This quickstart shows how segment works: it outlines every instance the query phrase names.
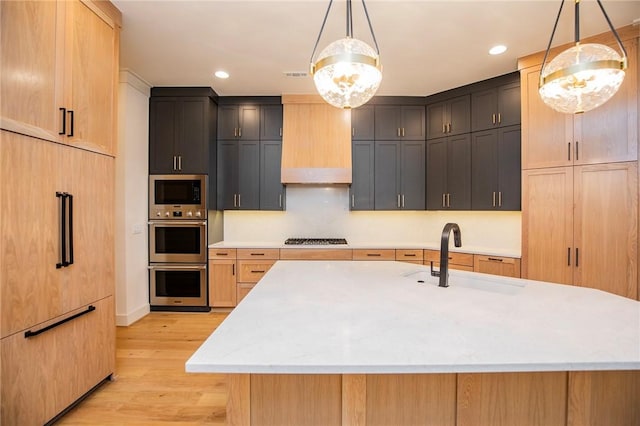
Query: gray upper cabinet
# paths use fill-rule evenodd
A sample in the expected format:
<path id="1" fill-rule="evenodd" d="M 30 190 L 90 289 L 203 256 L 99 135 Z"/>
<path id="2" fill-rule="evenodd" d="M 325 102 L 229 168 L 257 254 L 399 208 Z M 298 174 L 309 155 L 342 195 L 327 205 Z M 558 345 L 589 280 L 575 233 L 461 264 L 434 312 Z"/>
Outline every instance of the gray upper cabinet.
<path id="1" fill-rule="evenodd" d="M 411 105 L 407 106 L 387 105 L 376 105 L 374 117 L 375 125 L 375 140 L 425 140 L 425 110 L 423 105 Z"/>
<path id="2" fill-rule="evenodd" d="M 519 125 L 472 133 L 472 209 L 477 210 L 521 210 L 521 130 Z"/>
<path id="3" fill-rule="evenodd" d="M 249 140 L 259 140 L 260 134 L 260 107 L 257 105 L 220 105 L 218 111 L 218 139 L 228 139 Z"/>
<path id="4" fill-rule="evenodd" d="M 216 105 L 213 99 L 214 95 L 213 90 L 206 88 L 153 88 L 149 102 L 149 174 L 209 174 L 210 149 L 215 150 L 215 135 Z"/>
<path id="5" fill-rule="evenodd" d="M 282 140 L 283 110 L 282 105 L 260 105 L 260 140 Z"/>
<path id="6" fill-rule="evenodd" d="M 431 139 L 462 134 L 470 132 L 471 126 L 471 120 L 470 95 L 463 95 L 454 98 L 426 105 L 427 129 L 427 139 Z"/>
<path id="7" fill-rule="evenodd" d="M 425 141 L 381 141 L 375 140 L 375 166 L 374 189 L 375 195 L 374 206 L 376 210 L 425 210 Z"/>
<path id="8" fill-rule="evenodd" d="M 282 144 L 281 140 L 260 140 L 260 197 L 259 204 L 260 210 L 284 210 L 285 204 L 285 187 L 281 182 L 281 158 Z"/>
<path id="9" fill-rule="evenodd" d="M 220 99 L 218 123 L 218 208 L 225 210 L 284 210 L 284 187 L 281 183 L 280 174 L 283 114 L 280 97 L 225 97 Z"/>
<path id="10" fill-rule="evenodd" d="M 375 194 L 374 190 L 375 186 L 374 178 L 375 154 L 375 144 L 373 140 L 365 141 L 356 140 L 352 142 L 352 183 L 350 187 L 350 206 L 351 210 L 373 210 L 375 207 L 374 202 L 375 198 Z"/>
<path id="11" fill-rule="evenodd" d="M 260 206 L 260 148 L 259 141 L 248 141 L 226 140 L 218 142 L 218 206 L 222 209 L 258 210 Z"/>
<path id="12" fill-rule="evenodd" d="M 373 105 L 365 105 L 351 110 L 352 136 L 352 140 L 368 140 L 370 141 L 374 140 L 375 134 L 375 126 L 374 113 L 375 109 Z"/>
<path id="13" fill-rule="evenodd" d="M 469 134 L 459 135 L 436 139 L 427 141 L 427 190 L 426 209 L 431 210 L 471 210 L 471 139 Z"/>
<path id="14" fill-rule="evenodd" d="M 471 97 L 472 103 L 472 131 L 479 131 L 499 127 L 503 127 L 515 125 L 519 125 L 521 121 L 520 86 L 518 81 L 514 83 L 507 84 L 472 93 Z"/>

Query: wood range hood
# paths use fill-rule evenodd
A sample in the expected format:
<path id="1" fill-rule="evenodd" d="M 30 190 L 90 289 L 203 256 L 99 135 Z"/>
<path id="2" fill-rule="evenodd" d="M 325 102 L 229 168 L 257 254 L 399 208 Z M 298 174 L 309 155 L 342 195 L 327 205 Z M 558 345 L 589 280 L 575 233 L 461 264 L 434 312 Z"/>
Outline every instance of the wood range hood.
<path id="1" fill-rule="evenodd" d="M 351 130 L 351 110 L 342 110 L 328 104 L 318 95 L 282 95 L 283 109 L 283 130 L 281 180 L 283 184 L 352 184 Z"/>

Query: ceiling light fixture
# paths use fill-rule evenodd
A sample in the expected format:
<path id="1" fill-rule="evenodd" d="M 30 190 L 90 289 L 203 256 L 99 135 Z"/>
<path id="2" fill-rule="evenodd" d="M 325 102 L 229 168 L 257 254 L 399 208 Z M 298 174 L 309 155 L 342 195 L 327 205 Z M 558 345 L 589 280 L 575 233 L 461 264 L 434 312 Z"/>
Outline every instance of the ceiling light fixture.
<path id="1" fill-rule="evenodd" d="M 220 70 L 218 71 L 216 71 L 214 75 L 218 78 L 222 79 L 226 79 L 229 78 L 229 74 L 227 72 Z"/>
<path id="2" fill-rule="evenodd" d="M 497 46 L 493 46 L 489 51 L 489 54 L 494 55 L 498 55 L 503 53 L 506 52 L 507 48 L 505 45 L 495 45 Z"/>
<path id="3" fill-rule="evenodd" d="M 622 57 L 613 48 L 600 44 L 580 44 L 579 23 L 579 6 L 580 0 L 575 0 L 575 45 L 559 54 L 550 62 L 546 64 L 547 58 L 562 10 L 564 0 L 562 0 L 547 49 L 544 56 L 539 83 L 539 93 L 543 101 L 554 110 L 564 113 L 582 113 L 593 109 L 601 105 L 611 98 L 618 90 L 625 76 L 625 70 L 627 66 L 627 54 L 621 41 L 602 5 L 600 0 L 597 2 L 622 52 Z"/>
<path id="4" fill-rule="evenodd" d="M 314 56 L 330 11 L 333 1 L 330 0 L 318 37 L 311 56 L 310 72 L 313 77 L 316 88 L 320 95 L 330 104 L 339 108 L 349 109 L 358 107 L 370 100 L 378 90 L 382 78 L 381 67 L 379 59 L 379 49 L 364 0 L 362 0 L 364 11 L 375 46 L 375 50 L 363 41 L 353 38 L 353 25 L 351 0 L 346 0 L 346 37 L 332 43 L 319 53 L 314 63 Z"/>

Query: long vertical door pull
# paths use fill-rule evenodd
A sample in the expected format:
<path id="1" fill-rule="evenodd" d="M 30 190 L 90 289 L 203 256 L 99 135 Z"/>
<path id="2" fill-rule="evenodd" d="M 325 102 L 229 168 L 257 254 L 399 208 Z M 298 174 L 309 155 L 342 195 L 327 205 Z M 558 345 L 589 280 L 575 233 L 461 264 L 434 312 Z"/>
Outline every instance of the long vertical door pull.
<path id="1" fill-rule="evenodd" d="M 61 261 L 56 264 L 56 269 L 58 269 L 72 265 L 74 261 L 73 246 L 73 197 L 71 194 L 64 192 L 56 192 L 56 197 L 61 199 L 60 204 L 60 241 Z"/>

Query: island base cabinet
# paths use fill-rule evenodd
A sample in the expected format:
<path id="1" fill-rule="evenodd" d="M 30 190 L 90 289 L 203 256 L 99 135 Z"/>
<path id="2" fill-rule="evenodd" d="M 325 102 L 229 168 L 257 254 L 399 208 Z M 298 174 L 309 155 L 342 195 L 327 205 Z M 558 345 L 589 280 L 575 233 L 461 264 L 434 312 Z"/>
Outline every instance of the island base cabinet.
<path id="1" fill-rule="evenodd" d="M 227 425 L 311 425 L 376 426 L 380 425 L 497 426 L 525 425 L 530 426 L 590 426 L 605 425 L 628 426 L 640 424 L 640 371 L 589 371 L 571 372 L 546 372 L 390 374 L 228 374 L 229 394 L 227 409 Z"/>
<path id="2" fill-rule="evenodd" d="M 115 324 L 113 295 L 36 326 L 29 330 L 37 332 L 79 313 L 86 312 L 90 305 L 96 309 L 31 337 L 25 337 L 25 332 L 16 333 L 1 340 L 0 347 L 2 360 L 1 371 L 1 405 L 2 417 L 0 423 L 5 426 L 19 426 L 42 425 L 57 415 L 114 372 L 115 364 Z"/>

